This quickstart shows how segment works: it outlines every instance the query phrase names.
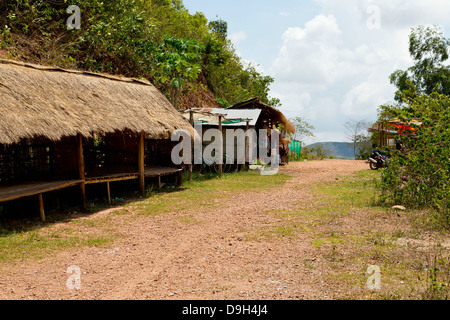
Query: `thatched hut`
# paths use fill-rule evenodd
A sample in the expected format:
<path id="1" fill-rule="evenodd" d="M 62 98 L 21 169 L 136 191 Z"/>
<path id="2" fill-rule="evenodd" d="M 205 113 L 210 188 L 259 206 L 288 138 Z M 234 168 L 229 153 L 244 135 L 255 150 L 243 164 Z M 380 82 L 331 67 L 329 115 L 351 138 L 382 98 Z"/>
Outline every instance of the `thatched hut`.
<path id="1" fill-rule="evenodd" d="M 229 110 L 246 110 L 257 109 L 261 110 L 261 114 L 255 126 L 256 128 L 271 129 L 275 129 L 281 126 L 289 133 L 294 134 L 296 130 L 295 127 L 289 119 L 279 110 L 273 107 L 262 102 L 258 98 L 254 98 L 236 104 L 230 107 Z"/>
<path id="2" fill-rule="evenodd" d="M 184 117 L 194 124 L 202 124 L 203 133 L 207 130 L 213 128 L 219 128 L 219 130 L 233 129 L 234 130 L 241 129 L 245 130 L 254 129 L 259 137 L 259 130 L 263 129 L 267 130 L 269 137 L 271 133 L 270 130 L 275 129 L 282 128 L 279 142 L 280 148 L 281 164 L 288 164 L 288 147 L 291 142 L 287 133 L 295 134 L 295 127 L 285 116 L 282 112 L 272 107 L 261 102 L 258 98 L 254 98 L 235 105 L 227 109 L 219 108 L 194 108 L 182 111 Z M 242 148 L 246 150 L 245 163 L 249 163 L 248 142 L 248 138 L 243 141 L 234 138 L 228 141 L 226 132 L 223 130 L 223 150 L 233 150 L 234 158 L 230 160 L 236 165 L 238 158 L 238 149 Z"/>
<path id="3" fill-rule="evenodd" d="M 154 145 L 165 145 L 166 152 L 170 153 L 171 135 L 177 128 L 192 131 L 192 127 L 172 106 L 162 93 L 157 90 L 150 82 L 142 79 L 131 79 L 87 72 L 40 66 L 0 59 L 0 202 L 38 195 L 42 220 L 44 218 L 42 193 L 79 185 L 81 193 L 81 207 L 85 210 L 85 184 L 107 182 L 109 196 L 109 182 L 130 179 L 139 179 L 139 188 L 143 194 L 145 186 L 145 178 L 180 172 L 180 168 L 174 168 L 167 157 L 164 163 L 156 163 L 151 159 L 163 158 L 154 155 L 160 151 L 155 149 Z"/>

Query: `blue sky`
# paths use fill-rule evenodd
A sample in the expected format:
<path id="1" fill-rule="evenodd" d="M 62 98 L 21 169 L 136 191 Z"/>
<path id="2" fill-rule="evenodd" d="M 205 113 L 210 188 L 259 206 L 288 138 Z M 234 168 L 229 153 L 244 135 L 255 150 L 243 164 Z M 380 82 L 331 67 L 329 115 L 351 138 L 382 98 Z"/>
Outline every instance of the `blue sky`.
<path id="1" fill-rule="evenodd" d="M 257 64 L 260 71 L 275 78 L 270 95 L 281 99 L 282 105 L 281 110 L 290 118 L 300 116 L 305 118 L 316 127 L 316 138 L 305 142 L 347 141 L 344 125 L 349 120 L 375 121 L 379 105 L 392 101 L 395 89 L 388 81 L 389 75 L 397 69 L 407 69 L 412 63 L 408 51 L 408 37 L 413 26 L 435 24 L 443 28 L 444 32 L 449 29 L 450 1 L 440 0 L 293 0 L 274 1 L 264 0 L 219 1 L 215 0 L 183 0 L 185 7 L 192 13 L 203 12 L 209 20 L 220 18 L 228 22 L 228 35 L 235 45 L 237 52 L 245 61 Z"/>

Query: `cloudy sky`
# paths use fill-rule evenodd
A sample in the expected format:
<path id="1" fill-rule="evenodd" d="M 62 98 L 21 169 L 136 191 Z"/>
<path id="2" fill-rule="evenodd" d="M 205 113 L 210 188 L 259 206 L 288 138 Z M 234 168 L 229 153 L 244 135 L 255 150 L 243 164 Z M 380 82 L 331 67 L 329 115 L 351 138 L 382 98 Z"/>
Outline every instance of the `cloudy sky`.
<path id="1" fill-rule="evenodd" d="M 396 89 L 389 82 L 389 75 L 397 69 L 405 69 L 412 65 L 408 50 L 408 39 L 411 28 L 421 25 L 437 25 L 443 28 L 446 37 L 450 38 L 450 1 L 446 0 L 286 0 L 279 1 L 266 0 L 184 0 L 185 7 L 192 13 L 200 11 L 210 20 L 220 18 L 228 22 L 228 33 L 241 57 L 246 61 L 254 63 L 262 73 L 275 78 L 270 95 L 281 99 L 282 105 L 281 110 L 290 118 L 302 116 L 315 126 L 316 138 L 306 142 L 346 141 L 344 123 L 350 120 L 376 121 L 378 105 L 392 101 Z"/>

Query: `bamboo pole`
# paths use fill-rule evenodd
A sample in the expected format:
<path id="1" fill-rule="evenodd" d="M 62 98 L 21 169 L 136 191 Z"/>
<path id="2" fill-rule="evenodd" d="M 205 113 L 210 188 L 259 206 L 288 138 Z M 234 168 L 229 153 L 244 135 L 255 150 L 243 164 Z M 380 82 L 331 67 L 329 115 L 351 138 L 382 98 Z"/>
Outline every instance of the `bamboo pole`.
<path id="1" fill-rule="evenodd" d="M 45 214 L 43 198 L 43 194 L 41 192 L 38 196 L 39 201 L 40 217 L 42 222 L 45 222 L 46 218 L 45 220 Z"/>
<path id="2" fill-rule="evenodd" d="M 161 177 L 162 176 L 158 175 L 157 178 L 158 189 L 161 189 L 162 188 Z"/>
<path id="3" fill-rule="evenodd" d="M 79 176 L 80 180 L 83 180 L 80 184 L 81 201 L 80 208 L 82 212 L 86 212 L 86 204 L 85 183 L 85 167 L 83 151 L 83 138 L 81 134 L 77 134 L 77 152 L 78 164 Z"/>
<path id="4" fill-rule="evenodd" d="M 219 116 L 219 129 L 220 133 L 219 150 L 219 178 L 222 178 L 223 176 L 223 135 L 222 120 L 222 116 Z"/>
<path id="5" fill-rule="evenodd" d="M 194 137 L 191 137 L 191 156 L 190 163 L 188 167 L 188 181 L 191 182 L 192 182 L 193 166 L 192 161 L 192 157 L 194 150 Z M 194 125 L 194 115 L 192 109 L 190 112 L 190 123 L 193 127 Z"/>
<path id="6" fill-rule="evenodd" d="M 108 203 L 111 205 L 112 204 L 110 190 L 110 183 L 111 182 L 107 181 L 107 189 Z"/>
<path id="7" fill-rule="evenodd" d="M 246 125 L 246 130 L 245 147 L 244 145 L 245 151 L 245 157 L 243 167 L 244 172 L 249 167 L 249 163 L 247 160 L 250 156 L 249 152 L 250 146 L 250 139 L 247 135 L 249 131 L 250 127 L 250 121 L 247 120 Z"/>
<path id="8" fill-rule="evenodd" d="M 145 133 L 141 132 L 139 135 L 138 159 L 139 175 L 139 189 L 141 194 L 144 195 L 145 191 L 145 139 Z"/>

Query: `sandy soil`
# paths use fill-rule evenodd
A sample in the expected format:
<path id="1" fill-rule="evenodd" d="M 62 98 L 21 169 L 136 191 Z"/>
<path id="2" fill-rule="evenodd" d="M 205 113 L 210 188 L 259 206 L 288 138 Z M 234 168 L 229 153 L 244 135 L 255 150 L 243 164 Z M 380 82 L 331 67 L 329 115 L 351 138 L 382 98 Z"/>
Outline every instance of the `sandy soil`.
<path id="1" fill-rule="evenodd" d="M 331 161 L 294 163 L 281 169 L 293 177 L 286 185 L 269 190 L 250 191 L 236 195 L 219 208 L 209 208 L 194 212 L 175 212 L 155 217 L 128 216 L 118 217 L 114 228 L 126 237 L 121 237 L 107 248 L 89 247 L 78 250 L 60 251 L 49 255 L 38 261 L 26 261 L 11 265 L 0 265 L 0 299 L 96 299 L 100 300 L 121 299 L 147 299 L 156 300 L 179 299 L 187 300 L 196 299 L 230 299 L 234 300 L 247 299 L 333 299 L 333 294 L 321 278 L 326 271 L 319 262 L 315 268 L 307 268 L 303 262 L 306 258 L 313 263 L 321 261 L 320 253 L 313 247 L 313 239 L 307 234 L 283 238 L 255 240 L 245 238 L 245 230 L 263 228 L 278 223 L 276 215 L 267 214 L 267 210 L 279 210 L 298 207 L 300 203 L 313 197 L 307 190 L 307 186 L 318 181 L 334 181 L 337 177 L 368 169 L 367 163 L 361 161 L 329 160 Z M 69 290 L 66 285 L 69 275 L 66 268 L 73 265 L 79 267 L 81 281 L 79 290 Z M 83 219 L 101 219 L 111 212 L 107 210 Z M 193 217 L 197 223 L 179 223 L 181 216 Z"/>

